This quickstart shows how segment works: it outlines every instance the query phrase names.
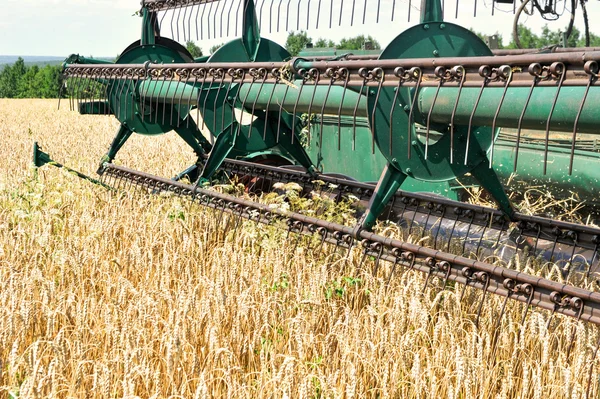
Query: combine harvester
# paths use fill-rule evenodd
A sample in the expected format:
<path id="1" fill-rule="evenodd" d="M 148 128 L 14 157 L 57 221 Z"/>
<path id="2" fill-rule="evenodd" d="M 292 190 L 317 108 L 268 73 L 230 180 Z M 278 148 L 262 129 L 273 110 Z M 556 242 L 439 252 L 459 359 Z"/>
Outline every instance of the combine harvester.
<path id="1" fill-rule="evenodd" d="M 481 313 L 487 292 L 525 303 L 524 317 L 532 306 L 600 325 L 600 294 L 594 291 L 599 272 L 600 228 L 520 214 L 509 200 L 499 175 L 515 171 L 564 185 L 590 174 L 590 164 L 598 164 L 598 154 L 579 149 L 600 127 L 599 52 L 589 49 L 564 49 L 552 52 L 495 55 L 481 39 L 463 27 L 444 21 L 440 0 L 422 0 L 419 23 L 399 34 L 376 58 L 350 55 L 336 58 L 292 58 L 284 48 L 260 35 L 259 15 L 269 30 L 289 30 L 306 18 L 306 27 L 311 26 L 310 1 L 264 2 L 256 9 L 253 0 L 145 0 L 142 5 L 142 37 L 123 52 L 114 65 L 73 55 L 64 64 L 65 87 L 72 107 L 84 114 L 114 115 L 122 124 L 99 168 L 102 183 L 116 188 L 134 186 L 150 193 L 169 191 L 233 216 L 263 223 L 286 222 L 291 245 L 302 235 L 319 235 L 320 242 L 362 251 L 362 258 L 375 257 L 374 272 L 383 270 L 383 261 L 388 262 L 388 278 L 404 269 L 426 273 L 426 285 L 439 278 L 443 289 L 451 281 L 484 291 L 476 314 Z M 265 183 L 296 182 L 309 192 L 325 183 L 338 198 L 351 194 L 368 204 L 356 226 L 346 226 L 217 192 L 206 187 L 223 175 L 237 175 Z M 197 162 L 171 180 L 113 164 L 118 152 L 132 134 L 156 135 L 174 131 L 195 151 Z M 516 256 L 545 259 L 557 263 L 559 272 L 548 271 L 546 278 L 531 276 L 486 260 Z M 409 232 L 430 233 L 429 246 L 406 243 L 371 232 L 378 219 L 394 221 Z M 237 35 L 241 36 L 227 43 L 210 56 L 194 60 L 178 39 Z M 495 209 L 458 202 L 456 180 L 478 183 L 499 206 Z M 321 1 L 311 24 L 331 24 L 348 16 L 342 1 L 339 15 L 331 0 L 327 21 L 320 21 Z M 51 160 L 36 145 L 33 158 L 38 167 Z M 536 143 L 525 137 L 525 129 L 538 131 Z M 170 19 L 172 40 L 160 35 Z M 496 141 L 501 128 L 514 130 Z M 384 2 L 394 18 L 395 2 Z M 585 182 L 593 196 L 599 185 Z M 381 2 L 373 2 L 379 20 Z M 354 0 L 352 6 L 350 24 L 354 23 Z M 363 22 L 369 9 L 364 1 Z"/>

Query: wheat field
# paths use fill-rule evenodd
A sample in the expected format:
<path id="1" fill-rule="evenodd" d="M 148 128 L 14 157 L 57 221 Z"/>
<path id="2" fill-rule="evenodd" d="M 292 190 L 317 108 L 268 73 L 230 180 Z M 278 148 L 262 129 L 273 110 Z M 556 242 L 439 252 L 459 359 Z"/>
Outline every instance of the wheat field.
<path id="1" fill-rule="evenodd" d="M 189 205 L 180 198 L 108 191 L 48 165 L 36 172 L 30 167 L 32 144 L 37 140 L 54 159 L 92 176 L 118 127 L 114 118 L 85 116 L 56 107 L 56 101 L 0 100 L 0 356 L 0 398 L 509 398 L 584 398 L 590 380 L 589 397 L 598 397 L 598 359 L 592 360 L 598 341 L 597 327 L 554 315 L 548 328 L 548 313 L 531 309 L 522 326 L 522 304 L 508 303 L 504 315 L 499 319 L 504 299 L 488 295 L 478 325 L 475 316 L 482 294 L 468 288 L 461 302 L 461 287 L 442 289 L 436 280 L 422 293 L 425 276 L 410 271 L 387 281 L 386 268 L 376 277 L 354 252 L 348 259 L 333 248 L 315 252 L 303 240 L 296 246 L 286 240 L 286 231 L 245 222 L 234 230 L 218 213 Z M 118 156 L 126 166 L 170 177 L 194 161 L 194 155 L 173 133 L 159 137 L 133 137 Z"/>

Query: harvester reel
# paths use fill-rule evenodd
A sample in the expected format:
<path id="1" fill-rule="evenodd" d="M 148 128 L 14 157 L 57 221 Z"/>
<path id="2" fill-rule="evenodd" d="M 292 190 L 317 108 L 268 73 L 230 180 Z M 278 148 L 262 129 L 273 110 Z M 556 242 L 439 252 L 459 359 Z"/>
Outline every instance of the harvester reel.
<path id="1" fill-rule="evenodd" d="M 183 124 L 187 123 L 186 119 L 191 111 L 189 106 L 177 104 L 169 105 L 146 100 L 140 92 L 140 87 L 135 80 L 113 80 L 108 83 L 109 102 L 111 110 L 123 125 L 134 132 L 144 135 L 158 135 L 166 133 Z M 136 41 L 125 50 L 116 61 L 117 64 L 172 63 L 181 63 L 194 62 L 191 54 L 180 44 L 170 39 L 162 37 L 156 37 L 156 44 L 150 45 L 143 45 Z M 166 90 L 169 85 L 174 87 L 180 83 L 169 82 L 157 85 L 159 89 Z"/>

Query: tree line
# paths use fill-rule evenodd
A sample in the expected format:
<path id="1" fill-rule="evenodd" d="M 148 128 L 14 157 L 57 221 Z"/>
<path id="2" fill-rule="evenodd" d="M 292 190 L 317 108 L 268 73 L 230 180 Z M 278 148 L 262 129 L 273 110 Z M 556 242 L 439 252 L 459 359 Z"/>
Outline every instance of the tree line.
<path id="1" fill-rule="evenodd" d="M 36 65 L 27 66 L 21 57 L 12 65 L 5 65 L 0 73 L 0 98 L 57 98 L 62 84 L 61 71 L 61 66 L 48 65 L 42 68 Z M 372 37 L 361 35 L 349 38 L 345 38 L 336 43 L 329 39 L 319 38 L 315 41 L 304 31 L 292 32 L 288 34 L 285 46 L 292 56 L 296 56 L 311 42 L 313 48 L 336 48 L 344 50 L 359 50 L 367 47 L 371 49 L 381 49 L 380 43 Z M 562 34 L 560 30 L 551 30 L 546 24 L 539 35 L 535 34 L 526 26 L 520 24 L 520 40 L 524 48 L 540 48 L 562 44 Z M 585 39 L 580 31 L 575 26 L 567 42 L 567 47 L 583 47 Z M 189 42 L 185 45 L 195 58 L 203 56 L 201 48 L 193 42 Z M 501 36 L 497 34 L 498 48 L 517 48 L 512 39 L 506 46 Z M 590 47 L 600 47 L 600 36 L 590 33 Z M 210 48 L 210 53 L 215 52 L 222 44 Z M 487 39 L 486 35 L 477 33 L 483 40 Z"/>
<path id="2" fill-rule="evenodd" d="M 37 65 L 27 66 L 22 58 L 19 58 L 13 65 L 5 65 L 0 73 L 0 98 L 57 98 L 62 84 L 61 71 L 61 67 L 57 66 L 47 65 L 41 68 Z"/>
<path id="3" fill-rule="evenodd" d="M 519 36 L 522 47 L 532 49 L 540 49 L 551 46 L 559 45 L 563 45 L 562 30 L 551 30 L 546 23 L 539 35 L 535 34 L 532 30 L 525 25 L 519 23 Z M 573 26 L 572 32 L 567 40 L 566 47 L 585 47 L 585 36 L 577 27 Z M 498 49 L 516 49 L 517 45 L 512 37 L 508 44 L 505 44 L 502 36 L 497 34 L 498 44 Z M 590 47 L 600 47 L 600 37 L 590 32 Z M 486 41 L 487 35 L 475 32 L 480 38 Z"/>

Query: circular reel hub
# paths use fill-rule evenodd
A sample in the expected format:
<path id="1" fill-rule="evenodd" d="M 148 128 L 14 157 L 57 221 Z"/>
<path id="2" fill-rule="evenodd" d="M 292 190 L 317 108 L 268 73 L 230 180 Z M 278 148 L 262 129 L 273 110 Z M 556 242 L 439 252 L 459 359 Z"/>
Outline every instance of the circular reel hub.
<path id="1" fill-rule="evenodd" d="M 401 87 L 396 96 L 396 87 L 381 87 L 378 95 L 368 95 L 369 119 L 379 148 L 390 164 L 410 177 L 426 181 L 446 181 L 462 176 L 487 159 L 487 152 L 491 145 L 495 135 L 489 127 L 472 127 L 468 152 L 466 150 L 468 126 L 454 126 L 453 147 L 451 143 L 450 125 L 430 125 L 428 141 L 426 129 L 428 110 L 424 110 L 425 114 L 418 114 L 418 105 L 411 102 L 419 97 L 413 88 Z M 399 59 L 440 57 L 439 65 L 444 65 L 442 57 L 492 56 L 492 52 L 483 41 L 470 31 L 459 26 L 445 22 L 431 22 L 426 24 L 420 24 L 405 31 L 393 40 L 380 55 L 379 59 Z M 440 96 L 437 101 L 456 101 L 456 98 L 444 98 Z M 410 109 L 413 109 L 412 119 L 409 124 Z M 436 88 L 422 88 L 419 90 L 436 90 Z M 452 146 L 453 163 L 450 156 Z M 446 65 L 450 69 L 454 65 Z M 468 161 L 465 166 L 465 156 Z"/>
<path id="2" fill-rule="evenodd" d="M 173 130 L 173 126 L 183 121 L 189 113 L 191 107 L 175 104 L 173 106 L 148 100 L 142 105 L 144 98 L 139 95 L 138 81 L 134 79 L 123 80 L 116 77 L 107 82 L 108 101 L 112 112 L 122 124 L 132 131 L 144 135 L 157 135 L 166 133 Z M 156 44 L 142 46 L 140 40 L 133 43 L 117 58 L 116 64 L 143 64 L 147 62 L 168 64 L 193 62 L 193 58 L 185 47 L 170 39 L 162 37 L 156 37 Z M 165 85 L 173 84 L 166 81 Z M 175 115 L 172 115 L 171 109 Z"/>

